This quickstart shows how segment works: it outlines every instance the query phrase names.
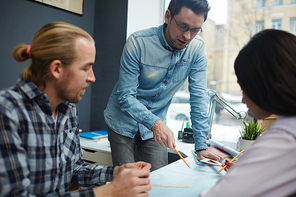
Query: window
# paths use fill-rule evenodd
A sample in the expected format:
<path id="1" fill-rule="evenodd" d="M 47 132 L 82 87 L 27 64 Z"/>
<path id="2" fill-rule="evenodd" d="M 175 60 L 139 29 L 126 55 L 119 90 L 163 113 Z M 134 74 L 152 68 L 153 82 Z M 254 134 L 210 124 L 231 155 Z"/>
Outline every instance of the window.
<path id="1" fill-rule="evenodd" d="M 257 33 L 264 29 L 264 20 L 257 20 L 259 21 L 255 21 L 255 33 Z"/>
<path id="2" fill-rule="evenodd" d="M 272 29 L 276 29 L 281 30 L 282 28 L 282 19 L 272 19 Z"/>
<path id="3" fill-rule="evenodd" d="M 290 22 L 289 31 L 292 32 L 296 32 L 296 17 L 292 17 L 290 18 Z"/>
<path id="4" fill-rule="evenodd" d="M 255 3 L 256 7 L 257 8 L 261 8 L 265 7 L 265 0 L 256 0 L 256 5 Z"/>
<path id="5" fill-rule="evenodd" d="M 296 17 L 295 12 L 296 0 L 285 0 L 286 6 L 280 6 L 284 4 L 283 0 L 268 0 L 253 0 L 251 4 L 249 0 L 234 0 L 230 1 L 224 0 L 208 0 L 211 7 L 207 20 L 203 25 L 204 32 L 201 36 L 206 44 L 208 59 L 208 70 L 207 74 L 208 84 L 207 88 L 214 90 L 219 94 L 219 96 L 237 112 L 247 112 L 248 116 L 247 121 L 253 118 L 247 109 L 246 105 L 241 102 L 242 96 L 233 67 L 235 59 L 240 50 L 250 39 L 254 34 L 264 29 L 271 29 L 271 28 L 284 30 L 296 34 Z M 129 4 L 133 5 L 129 10 L 128 32 L 134 32 L 134 31 L 162 24 L 164 20 L 163 16 L 170 0 L 153 0 L 147 1 L 129 0 Z M 236 148 L 237 139 L 240 135 L 239 131 L 243 125 L 242 121 L 237 119 L 225 109 L 219 105 L 215 106 L 212 128 L 212 139 L 219 141 L 227 146 Z M 188 89 L 188 80 L 181 88 L 179 92 L 174 96 L 167 114 L 167 122 L 168 126 L 176 135 L 185 125 L 184 121 L 190 121 L 190 114 L 189 93 L 185 94 Z M 155 8 L 152 15 L 148 12 L 147 6 Z M 138 15 L 139 10 L 143 11 L 147 10 L 148 15 Z M 139 18 L 143 22 L 143 26 L 139 27 Z M 225 21 L 221 23 L 222 16 L 225 16 Z M 139 9 L 139 4 L 143 4 L 141 9 Z M 271 5 L 281 5 L 275 7 Z M 130 12 L 134 10 L 134 15 Z M 129 29 L 132 24 L 133 28 Z"/>
<path id="6" fill-rule="evenodd" d="M 275 6 L 279 5 L 283 5 L 283 0 L 273 0 L 273 5 Z"/>

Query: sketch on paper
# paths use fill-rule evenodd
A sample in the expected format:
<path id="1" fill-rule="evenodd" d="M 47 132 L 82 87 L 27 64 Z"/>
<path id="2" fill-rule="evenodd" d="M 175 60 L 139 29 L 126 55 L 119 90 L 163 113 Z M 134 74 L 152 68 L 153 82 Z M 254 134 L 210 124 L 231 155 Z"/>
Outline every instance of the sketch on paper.
<path id="1" fill-rule="evenodd" d="M 34 0 L 45 4 L 47 4 L 56 7 L 82 15 L 83 13 L 83 0 Z"/>

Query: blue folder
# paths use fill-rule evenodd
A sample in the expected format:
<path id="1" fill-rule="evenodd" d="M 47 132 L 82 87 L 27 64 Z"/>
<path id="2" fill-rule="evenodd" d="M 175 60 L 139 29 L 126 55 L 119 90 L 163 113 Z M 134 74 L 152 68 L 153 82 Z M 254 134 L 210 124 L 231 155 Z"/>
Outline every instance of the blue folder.
<path id="1" fill-rule="evenodd" d="M 85 132 L 80 133 L 80 137 L 86 138 L 89 139 L 94 139 L 92 140 L 103 138 L 108 136 L 108 132 L 104 130 L 99 130 L 95 131 Z"/>

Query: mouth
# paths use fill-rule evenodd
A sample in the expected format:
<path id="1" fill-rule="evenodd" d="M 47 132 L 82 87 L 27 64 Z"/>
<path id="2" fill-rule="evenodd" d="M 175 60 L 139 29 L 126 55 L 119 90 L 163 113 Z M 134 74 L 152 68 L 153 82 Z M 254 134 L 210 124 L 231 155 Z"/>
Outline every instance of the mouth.
<path id="1" fill-rule="evenodd" d="M 89 84 L 86 84 L 83 88 L 84 91 L 88 86 L 89 88 Z"/>
<path id="2" fill-rule="evenodd" d="M 178 39 L 178 42 L 182 45 L 186 45 L 186 43 L 188 42 L 184 41 Z"/>
<path id="3" fill-rule="evenodd" d="M 83 86 L 81 91 L 83 96 L 86 92 L 86 88 L 89 87 L 89 84 L 86 84 L 84 87 Z"/>

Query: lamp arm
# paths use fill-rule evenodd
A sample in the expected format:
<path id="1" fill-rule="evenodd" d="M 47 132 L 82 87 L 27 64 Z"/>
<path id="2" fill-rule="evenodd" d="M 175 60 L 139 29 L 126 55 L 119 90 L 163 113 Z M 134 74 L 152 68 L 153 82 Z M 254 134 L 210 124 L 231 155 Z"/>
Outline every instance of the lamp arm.
<path id="1" fill-rule="evenodd" d="M 243 111 L 238 112 L 235 110 L 230 106 L 220 97 L 219 96 L 214 90 L 208 90 L 207 93 L 210 98 L 210 102 L 208 112 L 210 116 L 210 131 L 207 137 L 207 139 L 211 139 L 212 135 L 211 134 L 213 118 L 214 117 L 216 102 L 217 102 L 228 112 L 235 118 L 238 120 L 245 120 L 247 116 L 247 112 Z"/>

